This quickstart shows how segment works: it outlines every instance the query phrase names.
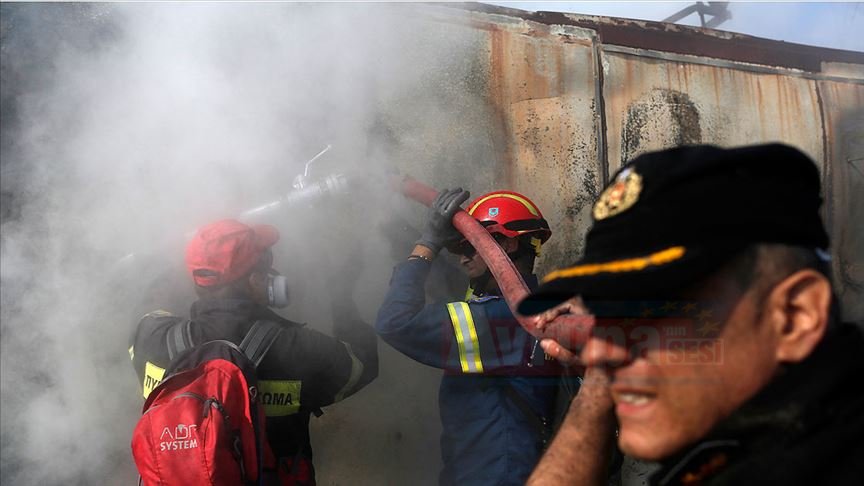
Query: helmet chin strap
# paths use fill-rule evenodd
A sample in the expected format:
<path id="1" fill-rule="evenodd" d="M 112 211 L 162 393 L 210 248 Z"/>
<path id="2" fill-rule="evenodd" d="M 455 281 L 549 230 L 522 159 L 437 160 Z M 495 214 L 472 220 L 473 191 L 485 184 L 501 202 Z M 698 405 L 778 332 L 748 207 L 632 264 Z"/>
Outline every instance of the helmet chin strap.
<path id="1" fill-rule="evenodd" d="M 471 290 L 472 288 L 474 296 L 480 297 L 486 294 L 487 286 L 492 277 L 491 271 L 487 267 L 487 270 L 481 275 L 477 277 L 469 279 L 470 285 Z"/>
<path id="2" fill-rule="evenodd" d="M 475 295 L 479 297 L 485 295 L 487 292 L 487 287 L 489 283 L 493 278 L 493 276 L 487 265 L 486 271 L 480 276 L 470 279 L 470 287 Z M 523 257 L 536 254 L 534 248 L 527 248 L 520 244 L 516 250 L 507 254 L 511 261 L 516 262 Z"/>

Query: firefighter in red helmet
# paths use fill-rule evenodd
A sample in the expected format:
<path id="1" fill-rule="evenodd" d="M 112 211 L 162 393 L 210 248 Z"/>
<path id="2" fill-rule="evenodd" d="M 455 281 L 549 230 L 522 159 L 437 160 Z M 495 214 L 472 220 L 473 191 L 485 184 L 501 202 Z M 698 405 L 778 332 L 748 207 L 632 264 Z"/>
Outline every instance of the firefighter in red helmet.
<path id="1" fill-rule="evenodd" d="M 522 329 L 511 313 L 485 263 L 470 243 L 452 227 L 452 216 L 470 196 L 462 188 L 442 191 L 433 203 L 425 230 L 407 259 L 395 267 L 389 290 L 376 320 L 376 331 L 389 344 L 412 359 L 445 370 L 438 393 L 442 427 L 441 443 L 443 464 L 439 484 L 483 484 L 510 485 L 523 484 L 537 461 L 548 437 L 560 372 L 557 361 L 547 359 L 537 341 Z M 538 286 L 533 267 L 541 246 L 552 235 L 548 225 L 537 206 L 527 197 L 511 191 L 497 191 L 478 197 L 466 210 L 484 225 L 510 257 L 530 288 Z M 425 290 L 426 280 L 436 256 L 444 247 L 458 255 L 471 283 L 465 300 L 427 304 Z"/>
<path id="2" fill-rule="evenodd" d="M 284 318 L 271 309 L 288 306 L 288 290 L 285 279 L 275 269 L 272 248 L 280 238 L 277 228 L 267 225 L 250 226 L 235 220 L 220 220 L 200 228 L 186 248 L 186 266 L 199 299 L 191 305 L 189 319 L 163 311 L 147 313 L 134 329 L 128 350 L 145 399 L 161 381 L 180 350 L 213 340 L 227 340 L 239 345 L 256 321 L 268 321 L 277 325 L 281 331 L 264 356 L 258 368 L 258 393 L 267 418 L 267 439 L 278 463 L 278 485 L 314 486 L 315 475 L 309 431 L 310 415 L 320 415 L 320 408 L 341 400 L 355 393 L 373 380 L 378 374 L 377 340 L 371 327 L 358 318 L 359 313 L 350 296 L 354 279 L 343 277 L 332 289 L 342 297 L 331 302 L 333 315 L 333 337 L 326 335 Z"/>
<path id="3" fill-rule="evenodd" d="M 506 251 L 518 269 L 521 264 L 520 272 L 530 274 L 533 269 L 534 259 L 540 255 L 541 245 L 547 241 L 552 234 L 548 224 L 535 204 L 525 196 L 511 191 L 496 191 L 477 198 L 468 205 L 467 212 L 478 220 Z M 492 277 L 487 265 L 467 240 L 463 239 L 458 243 L 450 247 L 450 251 L 460 256 L 460 263 L 467 273 L 471 282 L 467 298 L 483 296 L 490 291 L 497 292 L 497 284 Z"/>

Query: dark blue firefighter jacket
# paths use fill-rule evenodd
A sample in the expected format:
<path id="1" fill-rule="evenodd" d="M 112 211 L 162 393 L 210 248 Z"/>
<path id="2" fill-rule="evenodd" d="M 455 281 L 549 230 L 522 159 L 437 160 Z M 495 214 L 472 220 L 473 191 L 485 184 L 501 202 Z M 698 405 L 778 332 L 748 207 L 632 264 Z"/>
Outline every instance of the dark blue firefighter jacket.
<path id="1" fill-rule="evenodd" d="M 547 358 L 535 339 L 522 329 L 502 298 L 495 296 L 469 299 L 463 302 L 444 302 L 426 305 L 425 284 L 432 264 L 422 259 L 412 259 L 395 266 L 389 289 L 376 321 L 376 332 L 389 344 L 412 359 L 444 370 L 439 392 L 439 402 L 443 433 L 441 439 L 443 467 L 438 480 L 443 485 L 520 485 L 524 483 L 542 454 L 541 419 L 547 421 L 552 416 L 560 369 L 555 361 Z M 531 276 L 529 286 L 537 286 L 537 277 Z"/>

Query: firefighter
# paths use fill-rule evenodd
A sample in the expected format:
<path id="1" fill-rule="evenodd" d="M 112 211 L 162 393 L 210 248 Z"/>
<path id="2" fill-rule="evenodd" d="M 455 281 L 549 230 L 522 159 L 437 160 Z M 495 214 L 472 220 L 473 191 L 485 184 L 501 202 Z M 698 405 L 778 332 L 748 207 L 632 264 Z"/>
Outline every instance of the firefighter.
<path id="1" fill-rule="evenodd" d="M 623 453 L 662 464 L 651 484 L 674 485 L 767 485 L 860 484 L 864 475 L 864 396 L 858 384 L 864 371 L 864 335 L 860 326 L 841 323 L 832 284 L 828 234 L 820 216 L 820 180 L 818 166 L 801 151 L 785 145 L 772 144 L 726 149 L 710 146 L 683 147 L 640 155 L 617 173 L 594 207 L 594 224 L 588 234 L 583 259 L 546 277 L 546 283 L 519 305 L 520 313 L 535 313 L 579 294 L 597 322 L 581 353 L 586 383 L 529 484 L 600 484 L 606 446 L 616 436 Z M 576 356 L 550 339 L 542 343 L 552 356 L 568 361 Z M 570 306 L 567 302 L 546 312 L 541 319 L 547 321 Z"/>
<path id="2" fill-rule="evenodd" d="M 358 314 L 351 300 L 343 295 L 333 303 L 334 337 L 328 336 L 281 317 L 269 308 L 287 306 L 288 295 L 285 279 L 274 270 L 272 247 L 279 239 L 279 232 L 270 225 L 248 226 L 235 220 L 221 220 L 201 228 L 186 248 L 186 265 L 199 298 L 192 304 L 190 320 L 160 310 L 145 315 L 135 327 L 129 352 L 145 398 L 162 379 L 171 357 L 166 342 L 171 329 L 188 324 L 188 335 L 192 344 L 221 339 L 238 344 L 257 320 L 278 322 L 283 327 L 258 368 L 259 396 L 267 416 L 267 433 L 271 448 L 279 463 L 279 474 L 282 484 L 315 485 L 309 430 L 310 414 L 320 415 L 320 408 L 350 396 L 375 378 L 378 371 L 377 339 L 371 327 L 357 319 Z M 349 295 L 350 289 L 346 286 L 341 293 Z"/>
<path id="3" fill-rule="evenodd" d="M 414 360 L 444 370 L 439 392 L 440 415 L 442 424 L 441 450 L 443 465 L 439 478 L 440 484 L 455 485 L 489 484 L 500 485 L 522 484 L 534 466 L 550 433 L 549 420 L 553 411 L 560 367 L 554 360 L 547 360 L 537 341 L 523 330 L 512 315 L 485 263 L 472 246 L 452 227 L 451 218 L 470 194 L 460 188 L 442 191 L 433 203 L 425 230 L 406 260 L 395 266 L 389 289 L 376 319 L 376 331 L 387 343 Z M 538 284 L 532 268 L 541 246 L 552 234 L 536 204 L 523 195 L 507 191 L 497 191 L 482 196 L 469 204 L 467 211 L 483 225 L 506 252 L 531 289 Z M 426 304 L 425 284 L 436 255 L 445 246 L 458 257 L 470 280 L 470 288 L 464 301 Z"/>

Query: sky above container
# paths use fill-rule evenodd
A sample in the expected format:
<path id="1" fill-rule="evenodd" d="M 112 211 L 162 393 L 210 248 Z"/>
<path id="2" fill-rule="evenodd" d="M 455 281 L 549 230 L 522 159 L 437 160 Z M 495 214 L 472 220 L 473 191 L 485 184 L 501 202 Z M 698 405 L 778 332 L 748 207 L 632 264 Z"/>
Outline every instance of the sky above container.
<path id="1" fill-rule="evenodd" d="M 720 25 L 717 29 L 771 39 L 810 45 L 860 51 L 864 51 L 864 35 L 861 31 L 864 24 L 864 2 L 731 2 L 728 7 L 733 17 Z M 696 2 L 666 2 L 644 1 L 622 2 L 508 1 L 488 1 L 484 3 L 531 11 L 550 11 L 660 21 Z M 699 16 L 695 12 L 677 24 L 700 26 Z"/>

